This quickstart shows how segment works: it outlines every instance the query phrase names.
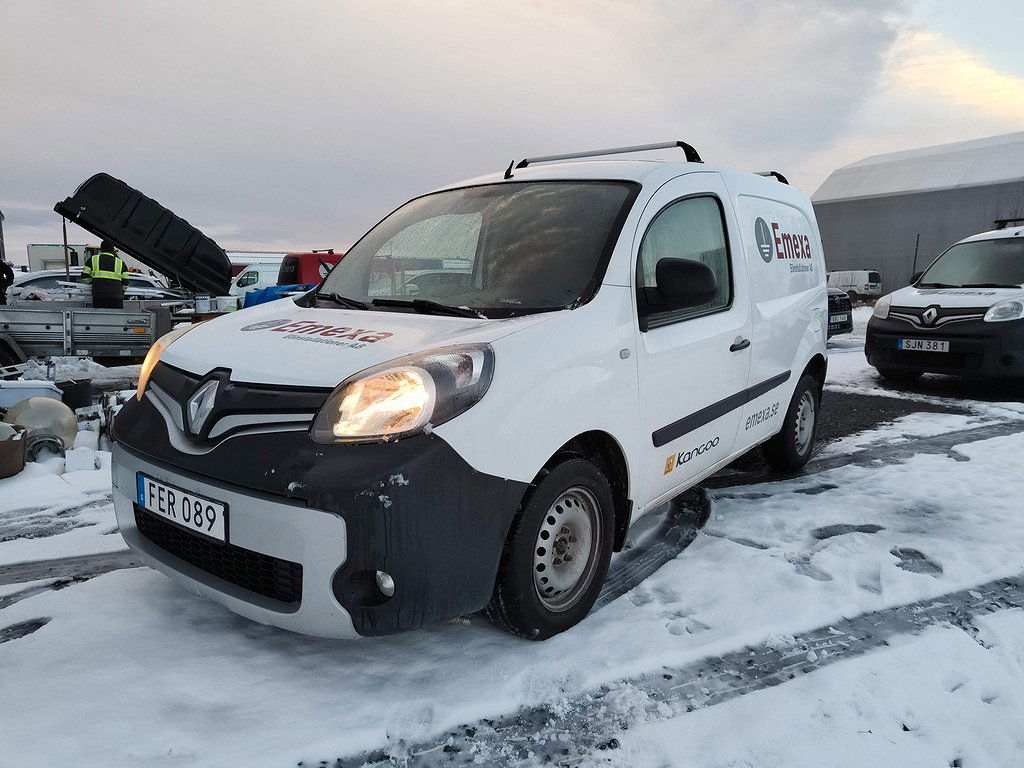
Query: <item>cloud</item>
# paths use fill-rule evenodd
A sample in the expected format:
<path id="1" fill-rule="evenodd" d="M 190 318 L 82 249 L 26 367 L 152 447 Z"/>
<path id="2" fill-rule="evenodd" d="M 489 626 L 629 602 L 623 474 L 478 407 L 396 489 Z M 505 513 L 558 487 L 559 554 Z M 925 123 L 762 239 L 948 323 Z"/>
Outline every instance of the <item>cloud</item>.
<path id="1" fill-rule="evenodd" d="M 906 15 L 903 0 L 790 0 L 771 4 L 753 0 L 633 3 L 598 0 L 568 4 L 448 0 L 435 2 L 212 2 L 182 7 L 152 0 L 116 4 L 39 1 L 6 6 L 0 37 L 0 87 L 5 120 L 0 121 L 0 149 L 5 157 L 0 195 L 20 207 L 6 222 L 9 251 L 23 250 L 24 238 L 48 226 L 59 236 L 57 216 L 28 210 L 33 206 L 46 210 L 96 170 L 108 170 L 194 222 L 217 222 L 219 242 L 228 247 L 343 247 L 406 198 L 455 179 L 501 169 L 515 156 L 679 138 L 695 143 L 708 160 L 735 167 L 796 169 L 798 182 L 807 157 L 825 151 L 850 130 L 878 88 Z"/>
<path id="2" fill-rule="evenodd" d="M 891 75 L 895 84 L 911 93 L 937 99 L 948 105 L 990 118 L 1012 120 L 1017 126 L 1024 125 L 1024 77 L 999 71 L 987 64 L 972 52 L 948 43 L 940 35 L 917 31 L 902 35 L 892 55 Z"/>
<path id="3" fill-rule="evenodd" d="M 983 137 L 1024 130 L 1024 77 L 996 70 L 976 54 L 952 43 L 941 36 L 916 27 L 906 27 L 886 55 L 877 86 L 851 115 L 847 125 L 836 132 L 831 143 L 805 155 L 796 166 L 797 173 L 804 178 L 823 180 L 832 170 L 872 155 Z"/>

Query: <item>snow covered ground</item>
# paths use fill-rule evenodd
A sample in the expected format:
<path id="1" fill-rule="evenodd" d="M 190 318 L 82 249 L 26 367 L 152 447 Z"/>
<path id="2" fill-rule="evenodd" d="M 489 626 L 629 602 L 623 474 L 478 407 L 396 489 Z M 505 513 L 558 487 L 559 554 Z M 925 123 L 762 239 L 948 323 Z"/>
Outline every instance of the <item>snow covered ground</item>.
<path id="1" fill-rule="evenodd" d="M 712 518 L 688 548 L 639 586 L 592 614 L 578 628 L 543 643 L 528 643 L 500 633 L 479 616 L 395 637 L 348 643 L 307 638 L 248 622 L 175 586 L 163 576 L 145 568 L 119 570 L 51 591 L 38 582 L 0 586 L 0 764 L 16 766 L 228 765 L 261 766 L 393 764 L 542 764 L 541 754 L 555 755 L 554 764 L 633 766 L 1024 766 L 1024 610 L 990 612 L 968 626 L 923 620 L 920 634 L 900 633 L 847 658 L 838 643 L 830 664 L 805 641 L 815 632 L 851 636 L 858 617 L 910 603 L 927 606 L 947 595 L 1024 573 L 1024 407 L 991 399 L 966 402 L 967 414 L 918 413 L 824 447 L 819 470 L 790 480 L 709 490 Z M 59 458 L 0 483 L 0 576 L 6 564 L 123 549 L 105 490 L 109 470 L 62 475 Z M 657 701 L 637 677 L 716 663 L 748 648 L 772 651 L 814 667 L 811 672 L 760 690 L 738 688 L 719 704 L 705 687 L 680 679 L 677 698 Z M 891 395 L 867 367 L 861 349 L 868 310 L 855 310 L 856 333 L 836 338 L 830 366 L 830 389 Z M 880 446 L 922 445 L 939 435 L 1003 424 L 1003 433 L 936 452 L 894 453 L 873 462 L 842 465 L 842 456 Z M 503 741 L 486 720 L 517 712 L 544 714 L 524 746 Z M 572 719 L 601 690 L 600 717 Z M 585 734 L 598 748 L 575 750 Z M 452 728 L 458 738 L 438 742 Z"/>

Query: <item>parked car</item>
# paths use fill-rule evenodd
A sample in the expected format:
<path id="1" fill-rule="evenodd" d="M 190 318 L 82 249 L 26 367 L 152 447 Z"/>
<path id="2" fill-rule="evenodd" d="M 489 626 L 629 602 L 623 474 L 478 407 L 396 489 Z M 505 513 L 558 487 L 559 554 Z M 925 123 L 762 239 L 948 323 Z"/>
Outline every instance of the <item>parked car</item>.
<path id="1" fill-rule="evenodd" d="M 68 274 L 64 269 L 19 273 L 8 291 L 9 300 L 13 303 L 34 298 L 67 299 L 79 299 L 88 298 L 91 294 L 90 285 L 79 283 L 83 267 L 71 267 Z M 181 294 L 168 288 L 165 279 L 161 276 L 155 276 L 142 273 L 132 273 L 129 278 L 129 284 L 125 291 L 125 298 L 166 299 L 180 298 Z"/>
<path id="2" fill-rule="evenodd" d="M 229 294 L 233 296 L 244 296 L 248 291 L 262 289 L 277 284 L 281 263 L 255 263 L 244 267 L 232 283 Z"/>
<path id="3" fill-rule="evenodd" d="M 849 297 L 844 291 L 833 288 L 828 288 L 828 337 L 852 332 L 853 328 L 852 309 L 852 303 Z"/>
<path id="4" fill-rule="evenodd" d="M 949 247 L 911 284 L 878 300 L 868 324 L 865 349 L 868 361 L 885 378 L 899 382 L 912 382 L 927 372 L 988 379 L 1024 379 L 1024 228 L 994 230 L 969 237 Z"/>
<path id="5" fill-rule="evenodd" d="M 875 270 L 844 270 L 828 272 L 828 287 L 842 290 L 848 294 L 853 303 L 868 298 L 875 298 L 882 295 L 882 282 L 879 272 Z"/>
<path id="6" fill-rule="evenodd" d="M 505 172 L 465 181 L 413 199 L 389 215 L 354 245 L 316 291 L 247 309 L 169 334 L 154 346 L 142 369 L 137 396 L 120 411 L 113 428 L 113 498 L 121 534 L 140 560 L 250 619 L 305 633 L 335 637 L 382 636 L 484 609 L 499 627 L 538 641 L 569 628 L 587 616 L 601 588 L 613 550 L 621 550 L 631 523 L 760 444 L 771 467 L 792 473 L 812 454 L 826 360 L 827 304 L 822 246 L 808 196 L 773 178 L 703 164 L 693 148 L 681 142 L 647 148 L 682 147 L 689 162 L 609 161 L 598 156 L 637 151 L 633 148 L 522 161 Z M 398 240 L 404 252 L 474 254 L 470 281 L 462 257 L 450 261 L 453 281 L 427 280 L 412 297 L 371 280 Z"/>

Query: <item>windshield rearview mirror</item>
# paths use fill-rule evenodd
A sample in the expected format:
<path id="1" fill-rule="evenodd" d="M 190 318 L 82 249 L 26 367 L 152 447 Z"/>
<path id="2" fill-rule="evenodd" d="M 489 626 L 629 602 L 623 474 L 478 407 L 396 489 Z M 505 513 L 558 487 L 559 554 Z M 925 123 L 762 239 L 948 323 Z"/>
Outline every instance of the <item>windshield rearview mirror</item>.
<path id="1" fill-rule="evenodd" d="M 662 258 L 656 264 L 656 289 L 667 304 L 674 308 L 680 309 L 698 306 L 711 301 L 718 292 L 717 279 L 712 269 L 705 264 L 694 260 L 677 258 Z"/>

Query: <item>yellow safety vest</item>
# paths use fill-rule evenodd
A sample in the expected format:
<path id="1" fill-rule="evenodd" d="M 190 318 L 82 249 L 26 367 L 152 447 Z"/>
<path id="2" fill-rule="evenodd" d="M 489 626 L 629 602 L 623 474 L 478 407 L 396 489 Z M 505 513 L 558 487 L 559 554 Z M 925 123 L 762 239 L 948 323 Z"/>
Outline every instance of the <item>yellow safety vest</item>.
<path id="1" fill-rule="evenodd" d="M 125 268 L 124 263 L 121 259 L 114 254 L 108 252 L 104 252 L 99 254 L 93 254 L 84 267 L 82 273 L 82 282 L 91 283 L 93 279 L 105 279 L 121 281 L 127 284 L 129 280 L 129 274 Z M 114 270 L 104 270 L 100 268 L 101 264 L 100 257 L 105 255 L 113 258 L 114 264 Z"/>

